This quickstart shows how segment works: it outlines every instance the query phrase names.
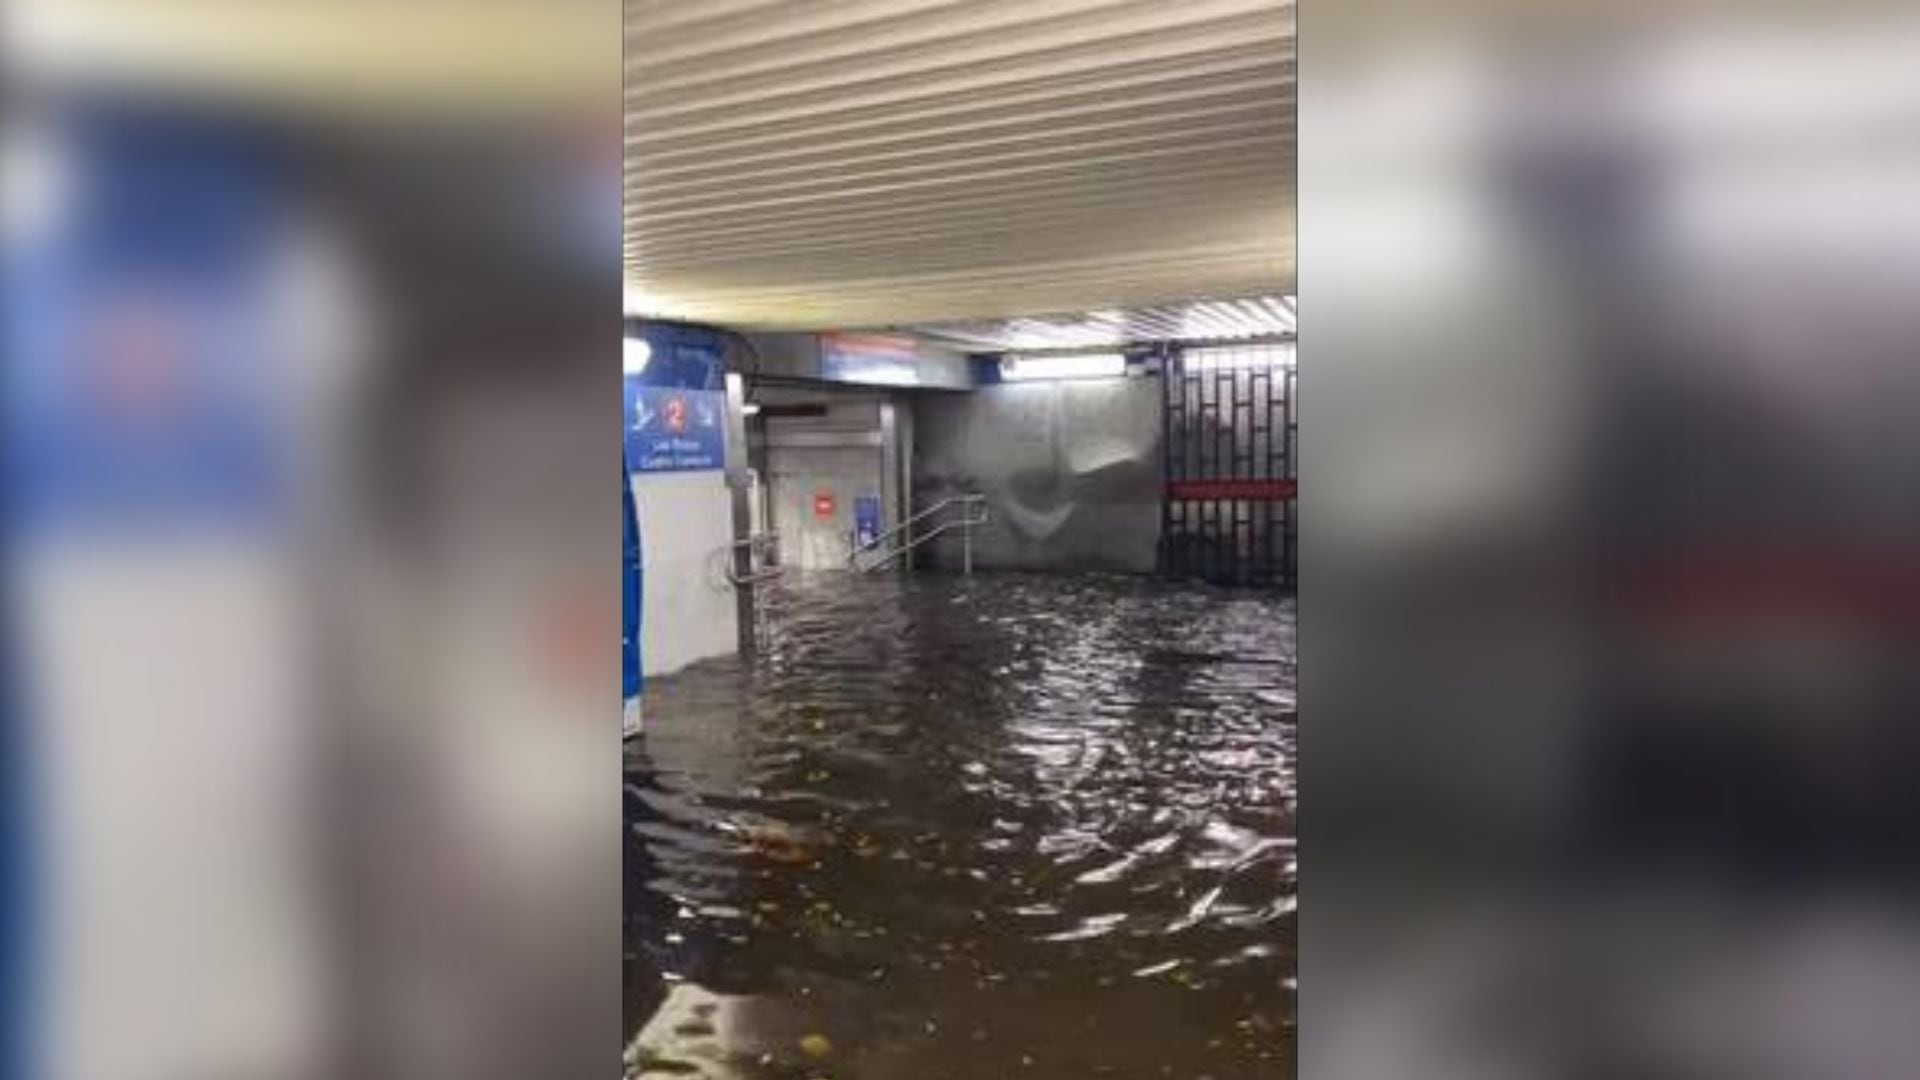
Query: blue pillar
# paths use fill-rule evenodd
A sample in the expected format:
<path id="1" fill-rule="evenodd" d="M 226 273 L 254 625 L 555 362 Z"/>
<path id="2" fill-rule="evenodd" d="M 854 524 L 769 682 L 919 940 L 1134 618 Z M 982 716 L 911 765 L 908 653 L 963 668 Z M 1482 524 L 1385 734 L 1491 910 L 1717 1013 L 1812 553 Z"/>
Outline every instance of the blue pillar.
<path id="1" fill-rule="evenodd" d="M 631 475 L 622 457 L 624 558 L 623 573 L 623 734 L 636 734 L 640 726 L 644 688 L 643 670 L 641 664 L 641 636 L 643 601 L 643 563 L 637 510 L 633 497 Z"/>

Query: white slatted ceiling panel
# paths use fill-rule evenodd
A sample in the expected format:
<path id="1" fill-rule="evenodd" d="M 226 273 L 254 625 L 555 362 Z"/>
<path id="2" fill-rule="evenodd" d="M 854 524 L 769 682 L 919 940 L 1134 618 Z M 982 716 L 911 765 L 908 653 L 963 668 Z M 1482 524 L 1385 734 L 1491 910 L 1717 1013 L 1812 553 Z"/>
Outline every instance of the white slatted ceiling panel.
<path id="1" fill-rule="evenodd" d="M 893 325 L 1164 304 L 1175 300 L 1272 295 L 1292 291 L 1293 7 L 1278 0 L 626 0 L 625 249 L 629 312 L 741 326 L 805 329 Z"/>
<path id="2" fill-rule="evenodd" d="M 1295 299 L 1290 296 L 1266 296 L 1232 300 L 1199 302 L 1124 310 L 1105 310 L 1073 315 L 1025 317 L 991 321 L 922 325 L 911 328 L 917 333 L 970 352 L 988 353 L 1092 348 L 1158 341 L 1236 341 L 1259 337 L 1292 337 L 1297 329 Z"/>

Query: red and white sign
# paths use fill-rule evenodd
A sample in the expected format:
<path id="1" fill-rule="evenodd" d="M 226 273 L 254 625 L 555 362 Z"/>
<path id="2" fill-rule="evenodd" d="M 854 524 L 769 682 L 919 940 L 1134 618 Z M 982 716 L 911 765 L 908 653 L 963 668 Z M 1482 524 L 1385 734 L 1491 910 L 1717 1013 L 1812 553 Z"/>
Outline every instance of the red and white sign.
<path id="1" fill-rule="evenodd" d="M 836 504 L 834 494 L 828 490 L 821 490 L 816 492 L 813 502 L 814 512 L 817 518 L 827 519 L 835 516 Z"/>

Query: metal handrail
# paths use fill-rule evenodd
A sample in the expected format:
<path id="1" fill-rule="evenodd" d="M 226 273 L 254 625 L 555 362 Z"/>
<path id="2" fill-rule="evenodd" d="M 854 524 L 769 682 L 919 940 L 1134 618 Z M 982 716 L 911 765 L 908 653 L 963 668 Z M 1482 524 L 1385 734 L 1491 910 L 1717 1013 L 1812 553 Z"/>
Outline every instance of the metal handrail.
<path id="1" fill-rule="evenodd" d="M 750 585 L 780 577 L 784 572 L 784 567 L 776 566 L 740 575 L 730 565 L 722 571 L 729 584 L 737 588 L 744 585 Z M 722 550 L 729 553 L 737 551 L 743 547 L 748 548 L 748 565 L 751 566 L 754 551 L 778 541 L 780 534 L 776 531 L 751 535 L 735 542 Z"/>
<path id="2" fill-rule="evenodd" d="M 973 528 L 987 523 L 990 519 L 984 494 L 964 494 L 947 498 L 911 516 L 862 545 L 856 545 L 850 553 L 847 565 L 861 573 L 869 573 L 891 563 L 902 555 L 956 528 L 962 529 L 964 544 L 964 570 L 970 574 L 972 569 L 971 534 Z M 909 530 L 916 524 L 957 504 L 963 508 L 962 516 L 913 537 L 905 543 L 881 552 L 877 560 L 864 564 L 860 557 L 877 551 L 891 539 Z"/>

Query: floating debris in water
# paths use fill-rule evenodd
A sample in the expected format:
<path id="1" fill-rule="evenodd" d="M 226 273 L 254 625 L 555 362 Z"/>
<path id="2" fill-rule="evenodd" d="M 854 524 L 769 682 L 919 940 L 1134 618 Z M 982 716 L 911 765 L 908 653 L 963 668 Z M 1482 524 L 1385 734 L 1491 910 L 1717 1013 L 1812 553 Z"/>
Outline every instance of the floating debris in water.
<path id="1" fill-rule="evenodd" d="M 810 1033 L 798 1039 L 798 1045 L 802 1052 L 812 1058 L 823 1058 L 833 1053 L 833 1044 L 826 1036 L 816 1033 Z"/>
<path id="2" fill-rule="evenodd" d="M 769 588 L 770 647 L 751 659 L 689 669 L 649 687 L 662 706 L 645 756 L 627 758 L 628 960 L 648 982 L 666 965 L 670 992 L 726 987 L 775 1038 L 770 1044 L 717 1017 L 716 1058 L 678 1057 L 649 1077 L 689 1064 L 688 1076 L 853 1080 L 867 1066 L 910 1080 L 1132 1079 L 1279 1076 L 1294 1047 L 1295 721 L 1288 664 L 1142 662 L 1148 648 L 1252 658 L 1291 654 L 1292 612 L 1269 597 L 1202 597 L 1157 583 L 1014 575 L 970 583 L 971 608 L 948 608 L 952 590 L 936 577 L 890 576 L 818 591 Z M 807 1031 L 839 1044 L 819 1059 L 795 1047 Z M 672 1039 L 685 1017 L 668 1009 L 650 1034 Z"/>

